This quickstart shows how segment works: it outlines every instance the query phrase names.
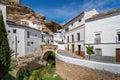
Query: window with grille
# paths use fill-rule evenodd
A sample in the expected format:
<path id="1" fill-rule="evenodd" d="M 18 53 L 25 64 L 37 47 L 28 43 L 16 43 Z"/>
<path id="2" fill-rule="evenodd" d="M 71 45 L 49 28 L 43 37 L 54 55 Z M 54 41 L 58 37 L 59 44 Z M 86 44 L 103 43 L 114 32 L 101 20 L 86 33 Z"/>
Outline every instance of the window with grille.
<path id="1" fill-rule="evenodd" d="M 72 42 L 74 42 L 74 35 L 72 35 Z"/>
<path id="2" fill-rule="evenodd" d="M 99 34 L 95 34 L 95 43 L 99 44 L 100 42 L 101 44 L 101 35 Z"/>
<path id="3" fill-rule="evenodd" d="M 77 33 L 78 39 L 79 42 L 80 40 L 80 33 Z"/>

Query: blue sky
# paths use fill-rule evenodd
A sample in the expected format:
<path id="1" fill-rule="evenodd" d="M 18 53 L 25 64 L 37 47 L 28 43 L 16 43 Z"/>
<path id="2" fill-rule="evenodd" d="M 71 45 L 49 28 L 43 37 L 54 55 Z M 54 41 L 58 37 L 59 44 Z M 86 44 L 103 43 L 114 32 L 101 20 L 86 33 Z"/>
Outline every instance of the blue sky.
<path id="1" fill-rule="evenodd" d="M 21 4 L 24 5 L 31 7 L 35 12 L 39 14 L 43 14 L 45 15 L 47 20 L 51 20 L 57 22 L 61 24 L 63 24 L 71 19 L 83 11 L 92 10 L 90 9 L 95 9 L 100 12 L 102 12 L 112 10 L 119 8 L 120 8 L 120 0 L 21 0 Z"/>

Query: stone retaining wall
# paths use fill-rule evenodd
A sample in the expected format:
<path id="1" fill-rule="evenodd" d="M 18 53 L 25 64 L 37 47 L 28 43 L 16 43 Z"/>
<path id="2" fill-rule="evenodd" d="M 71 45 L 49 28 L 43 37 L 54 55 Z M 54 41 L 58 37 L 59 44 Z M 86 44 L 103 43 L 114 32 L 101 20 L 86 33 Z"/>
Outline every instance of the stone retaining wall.
<path id="1" fill-rule="evenodd" d="M 76 65 L 69 63 L 67 63 L 58 59 L 56 59 L 56 73 L 60 75 L 60 76 L 66 80 L 120 80 L 120 74 L 116 74 L 101 70 L 97 70 L 89 68 Z"/>

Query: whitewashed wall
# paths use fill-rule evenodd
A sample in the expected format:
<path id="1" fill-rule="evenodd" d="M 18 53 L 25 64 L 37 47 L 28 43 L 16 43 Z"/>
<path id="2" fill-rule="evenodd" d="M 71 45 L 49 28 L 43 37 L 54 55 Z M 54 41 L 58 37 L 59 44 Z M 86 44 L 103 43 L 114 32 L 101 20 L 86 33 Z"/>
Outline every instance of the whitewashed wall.
<path id="1" fill-rule="evenodd" d="M 14 51 L 15 51 L 15 47 L 17 47 L 17 54 L 18 56 L 22 56 L 25 55 L 25 30 L 23 29 L 19 26 L 11 25 L 7 25 L 7 31 L 10 31 L 10 33 L 8 33 L 9 44 L 11 49 Z M 16 29 L 16 33 L 13 33 L 13 29 Z M 15 41 L 15 40 L 15 35 L 17 39 L 17 41 Z M 15 46 L 16 44 L 17 42 L 17 46 Z M 19 41 L 19 42 L 18 43 L 18 41 Z"/>
<path id="2" fill-rule="evenodd" d="M 117 13 L 115 14 L 104 17 L 100 19 L 89 22 L 88 22 L 84 25 L 86 26 L 85 29 L 86 34 L 85 37 L 86 40 L 85 41 L 86 45 L 87 43 L 89 44 L 94 43 L 95 34 L 98 33 L 102 34 L 101 35 L 101 43 L 109 43 L 107 44 L 94 45 L 94 48 L 102 48 L 102 55 L 105 56 L 115 56 L 116 54 L 116 48 L 120 48 L 120 44 L 113 44 L 111 43 L 116 43 L 117 31 L 120 31 L 120 13 Z"/>
<path id="3" fill-rule="evenodd" d="M 54 45 L 57 45 L 58 48 L 57 49 L 65 50 L 65 44 L 60 44 L 56 42 L 54 42 Z"/>
<path id="4" fill-rule="evenodd" d="M 28 55 L 28 53 L 34 53 L 39 47 L 40 49 L 40 46 L 42 42 L 42 37 L 41 32 L 33 29 L 28 28 L 24 28 L 25 30 L 25 51 Z M 30 34 L 30 38 L 27 38 L 27 30 Z M 30 42 L 30 46 L 27 45 L 27 42 Z M 32 43 L 33 41 L 33 45 Z"/>
<path id="5" fill-rule="evenodd" d="M 78 45 L 81 45 L 81 51 L 84 51 L 84 26 L 82 26 L 81 29 L 78 29 L 74 31 L 72 31 L 65 33 L 65 34 L 66 39 L 65 37 L 66 40 L 65 40 L 68 45 L 67 40 L 67 36 L 69 36 L 69 40 L 70 44 L 69 42 L 69 48 L 71 43 L 72 45 L 72 42 L 74 45 L 74 50 L 77 51 L 78 51 Z M 77 33 L 80 33 L 80 41 L 78 41 L 78 38 Z M 74 42 L 73 42 L 72 41 L 72 35 L 74 35 Z M 67 48 L 67 44 L 65 47 Z"/>
<path id="6" fill-rule="evenodd" d="M 24 56 L 25 54 L 34 53 L 35 53 L 35 51 L 39 49 L 41 44 L 41 38 L 42 40 L 41 33 L 42 32 L 32 29 L 21 26 L 13 25 L 8 25 L 7 28 L 7 32 L 9 29 L 10 33 L 8 33 L 8 37 L 11 50 L 12 48 L 15 52 L 15 35 L 17 38 L 17 47 L 16 45 L 17 49 L 17 55 L 20 56 Z M 27 38 L 27 32 L 28 30 L 30 34 L 30 38 Z M 13 33 L 13 29 L 16 29 L 16 33 Z M 27 41 L 28 42 L 30 43 L 30 46 L 27 45 Z M 34 43 L 32 45 L 31 41 L 32 42 Z"/>

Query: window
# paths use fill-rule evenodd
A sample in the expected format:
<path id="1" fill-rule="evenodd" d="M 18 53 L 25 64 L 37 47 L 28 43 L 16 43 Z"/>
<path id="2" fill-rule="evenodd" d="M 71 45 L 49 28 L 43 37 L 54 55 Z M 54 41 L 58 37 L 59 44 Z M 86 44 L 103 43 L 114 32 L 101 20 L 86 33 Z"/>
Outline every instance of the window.
<path id="1" fill-rule="evenodd" d="M 27 46 L 30 46 L 30 42 L 27 42 Z"/>
<path id="2" fill-rule="evenodd" d="M 96 44 L 101 43 L 101 38 L 100 34 L 95 34 L 95 43 L 98 43 Z"/>
<path id="3" fill-rule="evenodd" d="M 65 26 L 65 31 L 68 31 L 69 29 L 68 25 L 66 28 Z"/>
<path id="4" fill-rule="evenodd" d="M 81 22 L 81 19 L 77 20 L 80 22 Z"/>
<path id="5" fill-rule="evenodd" d="M 67 36 L 67 42 L 69 42 L 69 36 Z"/>
<path id="6" fill-rule="evenodd" d="M 13 33 L 16 33 L 16 29 L 13 29 Z"/>
<path id="7" fill-rule="evenodd" d="M 30 38 L 30 33 L 31 32 L 27 31 L 27 38 Z"/>
<path id="8" fill-rule="evenodd" d="M 37 37 L 37 34 L 34 35 Z"/>
<path id="9" fill-rule="evenodd" d="M 59 33 L 61 33 L 60 31 Z"/>
<path id="10" fill-rule="evenodd" d="M 95 51 L 95 55 L 102 55 L 102 49 L 100 48 L 96 48 Z"/>
<path id="11" fill-rule="evenodd" d="M 34 44 L 34 42 L 31 42 L 31 44 Z"/>
<path id="12" fill-rule="evenodd" d="M 72 35 L 72 42 L 74 42 L 74 35 Z"/>
<path id="13" fill-rule="evenodd" d="M 45 37 L 46 36 L 42 35 L 42 42 L 45 42 Z"/>
<path id="14" fill-rule="evenodd" d="M 23 26 L 24 25 L 28 25 L 27 26 L 30 24 L 26 21 L 22 21 Z"/>
<path id="15" fill-rule="evenodd" d="M 73 26 L 74 23 L 70 24 Z"/>
<path id="16" fill-rule="evenodd" d="M 120 32 L 117 33 L 118 39 L 119 42 L 120 40 Z"/>
<path id="17" fill-rule="evenodd" d="M 8 33 L 10 33 L 10 30 L 8 30 Z"/>
<path id="18" fill-rule="evenodd" d="M 79 42 L 80 40 L 80 33 L 77 33 L 78 39 Z"/>

